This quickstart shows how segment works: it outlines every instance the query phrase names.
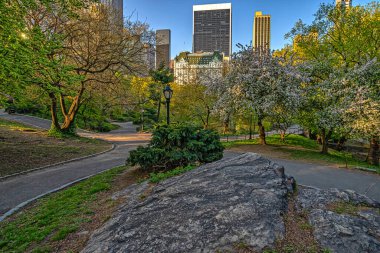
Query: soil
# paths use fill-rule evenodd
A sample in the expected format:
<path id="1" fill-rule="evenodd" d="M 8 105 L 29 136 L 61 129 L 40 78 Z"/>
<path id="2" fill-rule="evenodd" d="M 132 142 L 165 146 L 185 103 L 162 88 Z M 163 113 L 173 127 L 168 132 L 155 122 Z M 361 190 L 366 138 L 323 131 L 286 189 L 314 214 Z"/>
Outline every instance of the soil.
<path id="1" fill-rule="evenodd" d="M 39 130 L 31 128 L 18 128 L 6 126 L 0 126 L 0 177 L 36 168 L 53 164 L 60 162 L 93 154 L 109 149 L 112 145 L 103 141 L 80 138 L 57 139 L 53 137 L 49 137 L 46 131 Z"/>

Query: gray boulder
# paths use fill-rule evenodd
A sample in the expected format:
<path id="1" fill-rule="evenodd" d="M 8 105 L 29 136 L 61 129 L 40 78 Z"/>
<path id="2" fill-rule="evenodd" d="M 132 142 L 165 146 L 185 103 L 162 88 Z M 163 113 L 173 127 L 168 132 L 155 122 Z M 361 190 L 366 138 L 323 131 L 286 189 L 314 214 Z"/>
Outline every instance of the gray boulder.
<path id="1" fill-rule="evenodd" d="M 212 252 L 230 250 L 237 244 L 243 244 L 255 250 L 260 251 L 265 247 L 274 247 L 275 241 L 283 238 L 285 231 L 282 215 L 287 211 L 287 195 L 288 191 L 283 167 L 252 153 L 248 153 L 233 158 L 204 165 L 186 174 L 169 179 L 150 189 L 147 183 L 132 186 L 114 197 L 130 196 L 127 202 L 107 224 L 94 233 L 83 252 Z"/>
<path id="2" fill-rule="evenodd" d="M 297 197 L 297 202 L 299 211 L 306 211 L 309 213 L 308 218 L 309 222 L 313 227 L 313 233 L 316 240 L 322 247 L 328 249 L 332 252 L 353 253 L 363 252 L 370 253 L 376 253 L 380 252 L 380 204 L 373 200 L 349 190 L 341 191 L 336 189 L 324 190 L 308 188 L 301 188 Z M 345 213 L 345 208 L 341 208 L 339 213 L 335 212 L 328 207 L 332 204 L 337 204 L 340 203 L 347 203 L 347 208 L 354 209 L 349 213 Z"/>

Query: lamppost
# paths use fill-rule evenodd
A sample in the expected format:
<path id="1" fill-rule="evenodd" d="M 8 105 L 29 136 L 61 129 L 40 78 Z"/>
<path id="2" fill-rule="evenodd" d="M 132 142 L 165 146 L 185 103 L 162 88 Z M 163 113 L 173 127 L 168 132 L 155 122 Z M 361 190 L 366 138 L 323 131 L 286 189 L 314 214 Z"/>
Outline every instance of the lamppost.
<path id="1" fill-rule="evenodd" d="M 144 131 L 144 111 L 146 110 L 142 109 L 141 110 L 141 122 L 142 120 L 141 127 L 141 131 Z"/>
<path id="2" fill-rule="evenodd" d="M 171 89 L 169 85 L 167 85 L 164 89 L 163 91 L 165 99 L 166 99 L 167 115 L 167 122 L 168 126 L 170 122 L 169 109 L 170 99 L 171 99 L 173 94 L 173 90 Z"/>

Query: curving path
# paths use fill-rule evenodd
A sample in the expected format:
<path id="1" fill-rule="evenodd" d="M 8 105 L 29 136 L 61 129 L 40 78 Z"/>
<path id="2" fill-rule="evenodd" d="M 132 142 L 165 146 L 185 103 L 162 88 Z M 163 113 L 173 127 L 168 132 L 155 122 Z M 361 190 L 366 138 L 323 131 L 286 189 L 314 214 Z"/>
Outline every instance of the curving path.
<path id="1" fill-rule="evenodd" d="M 114 143 L 115 147 L 112 151 L 93 157 L 43 169 L 26 174 L 13 177 L 0 181 L 0 222 L 6 216 L 10 214 L 17 209 L 25 205 L 31 201 L 48 193 L 53 192 L 67 186 L 72 183 L 96 174 L 111 168 L 125 164 L 125 161 L 128 156 L 130 150 L 134 149 L 139 145 L 145 144 L 150 138 L 149 134 L 136 133 L 136 127 L 130 123 L 119 123 L 120 129 L 107 133 L 93 133 L 85 131 L 79 131 L 80 136 L 101 139 Z M 24 123 L 33 126 L 45 129 L 50 128 L 50 121 L 34 117 L 23 115 L 10 115 L 0 112 L 0 118 L 4 118 Z"/>
<path id="2" fill-rule="evenodd" d="M 267 156 L 267 158 L 275 162 L 284 166 L 286 174 L 294 177 L 299 184 L 310 186 L 323 189 L 336 188 L 346 190 L 346 189 L 353 190 L 361 194 L 367 195 L 367 196 L 380 202 L 380 176 L 373 173 L 356 170 L 350 170 L 343 168 L 339 168 L 332 166 L 301 161 L 280 159 Z M 226 150 L 225 153 L 225 157 L 232 157 L 241 154 L 241 152 L 230 151 Z"/>

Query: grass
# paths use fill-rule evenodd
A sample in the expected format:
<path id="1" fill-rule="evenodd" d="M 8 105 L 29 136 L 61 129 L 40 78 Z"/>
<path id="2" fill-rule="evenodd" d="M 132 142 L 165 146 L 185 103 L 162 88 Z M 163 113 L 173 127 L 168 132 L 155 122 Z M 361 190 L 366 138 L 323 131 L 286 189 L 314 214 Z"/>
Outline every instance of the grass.
<path id="1" fill-rule="evenodd" d="M 99 140 L 77 137 L 73 137 L 61 139 L 48 136 L 48 132 L 34 128 L 16 122 L 0 119 L 0 158 L 1 162 L 0 177 L 56 163 L 72 159 L 89 155 L 103 151 L 111 147 L 109 143 Z"/>
<path id="2" fill-rule="evenodd" d="M 197 167 L 193 165 L 189 165 L 185 167 L 179 167 L 169 171 L 165 172 L 154 173 L 150 173 L 149 181 L 152 183 L 157 183 L 164 180 L 184 173 L 188 171 L 192 170 Z"/>
<path id="3" fill-rule="evenodd" d="M 34 252 L 50 252 L 49 243 L 63 240 L 76 231 L 86 223 L 91 222 L 92 217 L 95 213 L 94 208 L 94 203 L 97 203 L 101 193 L 109 191 L 115 178 L 127 169 L 123 166 L 115 168 L 86 180 L 60 192 L 52 194 L 37 201 L 34 207 L 20 213 L 0 224 L 0 252 L 19 252 L 30 251 L 32 247 Z"/>
<path id="4" fill-rule="evenodd" d="M 273 155 L 277 152 L 281 152 L 287 154 L 287 158 L 300 160 L 304 160 L 320 162 L 320 161 L 332 164 L 337 164 L 341 167 L 346 167 L 356 168 L 356 167 L 369 169 L 380 174 L 380 167 L 371 165 L 366 162 L 354 158 L 351 153 L 338 151 L 329 148 L 329 154 L 320 154 L 320 145 L 315 141 L 299 135 L 290 134 L 286 139 L 286 143 L 282 142 L 279 135 L 271 135 L 266 138 L 269 149 L 269 155 Z M 236 148 L 245 145 L 255 145 L 259 146 L 259 139 L 254 139 L 252 140 L 241 140 L 229 142 L 223 142 L 223 145 L 227 148 Z"/>
<path id="5" fill-rule="evenodd" d="M 7 127 L 12 130 L 25 131 L 35 131 L 36 129 L 20 123 L 12 121 L 1 119 L 0 120 L 0 127 Z"/>
<path id="6" fill-rule="evenodd" d="M 331 203 L 327 208 L 332 211 L 339 214 L 345 214 L 353 216 L 357 216 L 360 211 L 371 209 L 373 210 L 377 210 L 380 216 L 380 208 L 372 208 L 367 206 L 354 204 L 354 203 L 342 201 L 338 201 L 340 202 Z"/>
<path id="7" fill-rule="evenodd" d="M 268 145 L 286 146 L 291 146 L 302 147 L 310 149 L 318 149 L 319 145 L 313 140 L 304 137 L 300 135 L 291 134 L 286 138 L 285 143 L 281 141 L 280 135 L 276 134 L 275 135 L 271 135 L 266 137 L 266 140 Z M 259 140 L 260 139 L 257 138 L 250 140 L 240 140 L 227 142 L 223 142 L 223 146 L 227 148 L 229 148 L 241 145 L 257 145 L 259 144 Z"/>

